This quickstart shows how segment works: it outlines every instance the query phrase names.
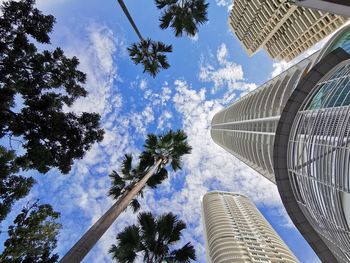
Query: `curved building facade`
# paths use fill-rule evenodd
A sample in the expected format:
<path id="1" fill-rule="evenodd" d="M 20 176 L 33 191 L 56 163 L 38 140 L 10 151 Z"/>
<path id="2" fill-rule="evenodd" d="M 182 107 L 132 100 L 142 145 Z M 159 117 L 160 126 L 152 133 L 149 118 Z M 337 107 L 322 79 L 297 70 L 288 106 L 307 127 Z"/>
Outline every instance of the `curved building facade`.
<path id="1" fill-rule="evenodd" d="M 242 195 L 233 193 L 215 191 L 207 193 L 203 198 L 202 202 L 203 216 L 203 223 L 205 231 L 207 258 L 207 263 L 260 262 L 278 262 L 291 263 L 299 262 L 275 231 L 251 201 L 246 197 Z"/>
<path id="2" fill-rule="evenodd" d="M 282 111 L 292 92 L 300 79 L 311 66 L 319 54 L 317 53 L 306 59 L 305 59 L 273 79 L 265 83 L 255 90 L 243 97 L 232 105 L 216 114 L 212 120 L 211 135 L 214 141 L 226 150 L 258 172 L 263 175 L 269 180 L 275 183 L 273 168 L 273 151 L 275 131 Z"/>
<path id="3" fill-rule="evenodd" d="M 350 142 L 350 59 L 339 64 L 321 79 L 314 87 L 296 114 L 289 138 L 288 153 L 287 159 L 289 176 L 294 194 L 298 203 L 304 214 L 309 214 L 311 223 L 317 231 L 321 235 L 329 242 L 339 247 L 339 251 L 334 251 L 346 262 L 350 261 Z"/>
<path id="4" fill-rule="evenodd" d="M 318 52 L 307 58 L 215 115 L 212 122 L 212 137 L 215 142 L 273 182 L 277 184 L 282 200 L 293 222 L 323 262 L 350 262 L 350 69 L 350 25 L 341 30 Z"/>

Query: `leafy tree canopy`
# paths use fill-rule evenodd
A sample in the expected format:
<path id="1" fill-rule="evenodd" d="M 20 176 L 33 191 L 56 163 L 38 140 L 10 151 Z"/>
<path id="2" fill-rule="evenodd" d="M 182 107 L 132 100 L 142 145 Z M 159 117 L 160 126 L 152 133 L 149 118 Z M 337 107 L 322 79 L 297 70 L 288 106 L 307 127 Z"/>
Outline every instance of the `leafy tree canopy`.
<path id="1" fill-rule="evenodd" d="M 16 164 L 25 169 L 36 169 L 40 172 L 44 173 L 56 166 L 62 173 L 68 173 L 75 159 L 82 158 L 85 152 L 90 149 L 92 144 L 103 139 L 103 130 L 99 128 L 100 115 L 93 113 L 84 113 L 80 115 L 62 110 L 64 106 L 70 106 L 77 98 L 86 96 L 87 92 L 82 86 L 86 80 L 86 75 L 77 69 L 79 62 L 76 57 L 70 58 L 66 57 L 61 49 L 39 51 L 34 43 L 49 44 L 50 40 L 49 34 L 52 30 L 55 20 L 53 16 L 43 14 L 34 7 L 35 0 L 22 0 L 17 2 L 11 1 L 4 2 L 1 7 L 0 28 L 0 138 L 6 136 L 11 140 L 12 136 L 22 139 L 22 146 L 25 150 L 24 154 L 16 158 Z"/>
<path id="2" fill-rule="evenodd" d="M 170 213 L 164 214 L 158 217 L 154 217 L 150 212 L 145 213 L 140 213 L 138 217 L 138 223 L 127 227 L 117 235 L 117 245 L 113 245 L 109 251 L 117 262 L 126 263 L 135 262 L 140 256 L 143 260 L 143 262 L 152 263 L 170 262 L 173 263 L 188 263 L 196 259 L 194 247 L 189 243 L 180 248 L 176 249 L 174 247 L 177 242 L 181 240 L 181 231 L 187 228 L 186 227 L 185 223 L 177 218 L 174 214 Z"/>
<path id="3" fill-rule="evenodd" d="M 30 177 L 26 178 L 20 175 L 15 175 L 19 170 L 18 166 L 14 163 L 15 155 L 14 151 L 7 151 L 5 147 L 0 146 L 0 222 L 5 219 L 5 218 L 10 211 L 12 206 L 15 201 L 27 195 L 30 189 L 34 183 L 34 179 Z"/>
<path id="4" fill-rule="evenodd" d="M 37 202 L 30 206 L 23 208 L 19 215 L 14 219 L 14 224 L 9 227 L 8 232 L 9 237 L 5 242 L 3 251 L 0 255 L 0 262 L 7 263 L 30 263 L 34 262 L 39 263 L 50 263 L 57 262 L 58 258 L 58 254 L 52 254 L 52 252 L 56 247 L 57 241 L 56 237 L 62 225 L 56 222 L 60 215 L 59 213 L 55 212 L 51 206 L 46 204 L 39 206 Z"/>

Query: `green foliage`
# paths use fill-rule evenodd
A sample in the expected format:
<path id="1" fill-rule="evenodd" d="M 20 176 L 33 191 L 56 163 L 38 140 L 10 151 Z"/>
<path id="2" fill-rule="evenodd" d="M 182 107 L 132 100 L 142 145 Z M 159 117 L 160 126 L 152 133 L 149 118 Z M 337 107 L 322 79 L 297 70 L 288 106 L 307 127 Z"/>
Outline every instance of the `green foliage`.
<path id="1" fill-rule="evenodd" d="M 191 259 L 195 260 L 195 258 L 191 258 L 186 255 L 195 255 L 195 251 L 193 247 L 190 243 L 187 243 L 186 245 L 181 248 L 177 250 L 172 251 L 170 256 L 166 257 L 165 260 L 166 262 L 171 263 L 177 263 L 175 262 L 183 263 L 187 263 L 191 262 Z"/>
<path id="2" fill-rule="evenodd" d="M 14 219 L 14 224 L 9 227 L 8 232 L 9 237 L 4 244 L 4 249 L 0 256 L 0 262 L 7 263 L 29 263 L 33 262 L 40 263 L 48 263 L 57 262 L 58 258 L 58 254 L 52 254 L 52 252 L 56 247 L 57 241 L 56 237 L 62 225 L 56 222 L 60 215 L 59 213 L 55 212 L 51 206 L 46 204 L 42 205 L 38 205 L 37 202 L 27 208 L 28 207 L 23 208 L 20 214 Z"/>
<path id="3" fill-rule="evenodd" d="M 77 69 L 79 62 L 76 57 L 67 58 L 61 49 L 39 51 L 34 43 L 49 44 L 50 40 L 49 34 L 52 30 L 55 19 L 50 15 L 44 15 L 34 7 L 35 0 L 22 0 L 17 2 L 13 1 L 4 2 L 1 8 L 0 29 L 0 137 L 8 136 L 10 141 L 13 136 L 19 138 L 23 141 L 22 146 L 26 151 L 23 155 L 17 157 L 16 162 L 22 169 L 36 169 L 43 174 L 56 166 L 62 173 L 68 173 L 75 159 L 80 159 L 93 143 L 103 139 L 103 130 L 99 129 L 100 116 L 96 114 L 84 113 L 80 115 L 62 110 L 66 106 L 70 106 L 77 98 L 86 96 L 87 92 L 81 85 L 85 83 L 86 75 Z"/>
<path id="4" fill-rule="evenodd" d="M 165 29 L 171 27 L 174 31 L 176 37 L 182 36 L 183 32 L 190 36 L 194 36 L 198 31 L 198 25 L 205 23 L 208 19 L 207 15 L 207 11 L 209 4 L 204 1 L 206 0 L 155 0 L 156 5 L 158 9 L 163 9 L 160 19 L 160 28 Z"/>
<path id="5" fill-rule="evenodd" d="M 149 186 L 151 188 L 155 188 L 160 184 L 166 179 L 168 178 L 168 172 L 164 167 L 160 167 L 156 173 L 147 181 L 147 186 Z"/>
<path id="6" fill-rule="evenodd" d="M 12 206 L 15 201 L 20 199 L 27 195 L 31 188 L 34 183 L 34 179 L 30 177 L 28 178 L 16 174 L 19 170 L 18 166 L 14 163 L 15 155 L 14 151 L 7 151 L 4 147 L 0 146 L 0 222 L 5 219 L 5 218 L 10 211 Z"/>
<path id="7" fill-rule="evenodd" d="M 122 162 L 121 169 L 121 176 L 118 172 L 114 171 L 108 176 L 111 178 L 112 184 L 108 194 L 117 200 L 124 194 L 133 187 L 135 183 L 139 181 L 142 177 L 144 170 L 140 169 L 140 166 L 133 167 L 132 163 L 133 159 L 132 155 L 126 154 Z M 130 206 L 135 214 L 140 208 L 140 202 L 135 197 L 130 204 Z M 142 196 L 142 191 L 137 195 Z"/>
<path id="8" fill-rule="evenodd" d="M 177 218 L 174 214 L 170 213 L 164 214 L 156 218 L 149 212 L 147 213 L 140 213 L 138 217 L 138 223 L 135 225 L 129 226 L 117 235 L 117 244 L 112 246 L 109 252 L 112 254 L 113 259 L 121 263 L 127 263 L 134 262 L 137 258 L 139 254 L 144 262 L 151 263 L 171 262 L 186 263 L 196 259 L 194 247 L 189 243 L 178 249 L 174 249 L 174 245 L 181 240 L 181 231 L 187 228 L 186 227 L 185 223 Z"/>
<path id="9" fill-rule="evenodd" d="M 184 131 L 180 130 L 174 131 L 171 130 L 166 133 L 162 135 L 149 134 L 144 145 L 145 149 L 140 158 L 146 160 L 150 160 L 150 156 L 152 156 L 153 160 L 157 160 L 161 159 L 164 161 L 163 164 L 170 162 L 171 167 L 175 171 L 181 169 L 182 162 L 181 161 L 182 156 L 191 152 L 192 148 L 187 142 L 187 136 Z"/>
<path id="10" fill-rule="evenodd" d="M 166 55 L 163 53 L 168 53 L 172 52 L 172 45 L 167 45 L 163 43 L 158 41 L 154 41 L 150 39 L 142 40 L 140 42 L 132 44 L 128 49 L 129 54 L 131 58 L 135 64 L 143 64 L 143 72 L 148 72 L 153 78 L 159 73 L 160 69 L 166 69 L 170 67 Z"/>
<path id="11" fill-rule="evenodd" d="M 110 174 L 112 185 L 108 194 L 117 200 L 143 178 L 144 175 L 155 165 L 157 160 L 161 159 L 162 163 L 156 170 L 145 185 L 151 188 L 155 188 L 165 180 L 168 178 L 168 172 L 165 165 L 170 162 L 172 169 L 175 170 L 181 169 L 181 159 L 184 154 L 189 154 L 192 149 L 187 142 L 187 135 L 181 130 L 174 132 L 171 130 L 162 135 L 149 134 L 145 142 L 144 149 L 139 158 L 139 161 L 136 166 L 133 166 L 133 156 L 126 154 L 121 166 L 121 176 L 118 172 L 114 171 Z M 140 203 L 136 197 L 130 204 L 130 206 L 136 213 L 140 208 Z M 138 195 L 142 196 L 143 192 L 141 190 Z"/>

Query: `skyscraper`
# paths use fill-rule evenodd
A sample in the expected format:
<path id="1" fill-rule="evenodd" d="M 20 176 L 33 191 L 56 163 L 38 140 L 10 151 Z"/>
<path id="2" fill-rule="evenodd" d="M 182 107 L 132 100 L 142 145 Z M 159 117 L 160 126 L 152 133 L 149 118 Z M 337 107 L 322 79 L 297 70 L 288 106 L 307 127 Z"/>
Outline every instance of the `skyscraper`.
<path id="1" fill-rule="evenodd" d="M 320 10 L 340 15 L 349 17 L 350 15 L 350 1 L 346 0 L 293 0 L 293 2 L 297 5 L 317 10 Z"/>
<path id="2" fill-rule="evenodd" d="M 350 54 L 350 25 L 337 32 L 323 48 L 240 99 L 227 108 L 217 113 L 212 120 L 211 134 L 214 141 L 228 151 L 271 181 L 276 183 L 287 212 L 298 229 L 323 262 L 350 262 L 350 114 Z"/>
<path id="3" fill-rule="evenodd" d="M 346 22 L 347 18 L 341 16 L 293 5 L 284 0 L 235 0 L 233 7 L 228 20 L 229 26 L 250 56 L 262 48 L 268 53 L 271 58 L 283 59 L 288 61 L 294 58 L 333 32 Z"/>
<path id="4" fill-rule="evenodd" d="M 205 194 L 202 201 L 203 223 L 205 234 L 207 261 L 209 263 L 254 262 L 278 262 L 291 263 L 299 262 L 268 222 L 251 201 L 246 197 L 237 193 L 219 192 L 216 191 Z"/>

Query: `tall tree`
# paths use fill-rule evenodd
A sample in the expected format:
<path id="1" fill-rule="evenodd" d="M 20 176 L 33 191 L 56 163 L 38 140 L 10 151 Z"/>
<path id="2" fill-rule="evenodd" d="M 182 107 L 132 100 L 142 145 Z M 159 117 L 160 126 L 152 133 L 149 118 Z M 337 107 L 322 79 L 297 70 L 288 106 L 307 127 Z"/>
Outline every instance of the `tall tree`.
<path id="1" fill-rule="evenodd" d="M 121 176 L 118 172 L 114 171 L 109 175 L 112 181 L 112 185 L 110 189 L 108 194 L 118 201 L 119 198 L 124 195 L 125 192 L 130 190 L 137 182 L 141 180 L 145 172 L 150 165 L 150 160 L 141 159 L 136 167 L 132 165 L 133 159 L 132 155 L 126 154 L 121 166 Z M 151 188 L 155 188 L 165 180 L 168 176 L 168 171 L 164 167 L 160 167 L 155 173 L 147 182 L 145 186 Z M 130 205 L 135 213 L 140 209 L 140 204 L 137 196 L 131 201 Z M 137 195 L 143 197 L 143 189 Z"/>
<path id="2" fill-rule="evenodd" d="M 58 258 L 58 255 L 52 253 L 56 247 L 57 241 L 56 237 L 62 225 L 56 222 L 60 215 L 56 212 L 53 209 L 50 205 L 38 205 L 37 202 L 28 207 L 24 207 L 19 215 L 14 219 L 14 224 L 9 227 L 8 232 L 8 238 L 4 244 L 4 249 L 0 255 L 0 262 L 7 263 L 27 263 L 31 262 L 42 263 L 50 263 L 57 262 Z"/>
<path id="3" fill-rule="evenodd" d="M 133 43 L 128 49 L 129 54 L 134 63 L 143 65 L 143 72 L 148 72 L 153 78 L 159 73 L 160 69 L 166 69 L 170 67 L 165 53 L 169 53 L 172 52 L 172 45 L 167 45 L 159 41 L 154 41 L 150 39 L 144 39 L 132 18 L 123 0 L 118 0 L 118 2 L 133 28 L 138 37 L 140 41 L 137 43 Z"/>
<path id="4" fill-rule="evenodd" d="M 50 44 L 49 34 L 52 30 L 55 19 L 50 15 L 44 15 L 34 7 L 35 0 L 6 1 L 1 5 L 0 26 L 0 138 L 7 136 L 10 142 L 14 136 L 21 139 L 24 154 L 16 158 L 16 164 L 25 169 L 35 169 L 43 173 L 54 167 L 58 168 L 62 173 L 68 173 L 75 159 L 80 159 L 93 143 L 103 139 L 103 130 L 99 128 L 100 115 L 92 113 L 83 113 L 79 115 L 62 109 L 67 106 L 71 106 L 77 98 L 86 96 L 87 92 L 81 85 L 85 83 L 86 75 L 77 69 L 79 62 L 76 57 L 70 58 L 66 57 L 61 49 L 57 48 L 52 51 L 47 50 L 39 51 L 35 44 Z"/>
<path id="5" fill-rule="evenodd" d="M 194 247 L 189 243 L 178 249 L 173 248 L 176 243 L 181 240 L 181 231 L 186 229 L 186 224 L 171 213 L 164 214 L 156 218 L 149 212 L 147 213 L 140 213 L 138 217 L 138 223 L 127 227 L 117 235 L 117 245 L 112 245 L 110 252 L 115 260 L 120 263 L 129 263 L 134 262 L 138 259 L 142 258 L 143 262 L 150 263 L 172 262 L 173 263 L 188 263 L 192 260 L 196 259 Z"/>
<path id="6" fill-rule="evenodd" d="M 198 31 L 198 25 L 205 23 L 208 19 L 207 15 L 207 11 L 209 4 L 204 1 L 206 0 L 155 0 L 157 8 L 163 10 L 160 19 L 160 28 L 165 29 L 171 27 L 174 31 L 176 37 L 182 36 L 183 32 L 190 36 L 195 36 Z"/>
<path id="7" fill-rule="evenodd" d="M 0 222 L 5 219 L 15 201 L 27 195 L 31 188 L 34 183 L 34 179 L 32 177 L 26 178 L 20 175 L 15 174 L 19 171 L 19 168 L 14 161 L 15 159 L 15 155 L 14 151 L 9 151 L 1 145 L 0 147 Z"/>
<path id="8" fill-rule="evenodd" d="M 156 135 L 152 134 L 148 135 L 144 146 L 144 150 L 140 156 L 139 166 L 132 175 L 136 178 L 129 184 L 119 181 L 125 181 L 118 178 L 115 180 L 110 193 L 116 196 L 117 200 L 109 210 L 90 228 L 62 259 L 60 263 L 80 262 L 107 230 L 117 218 L 127 207 L 147 184 L 155 186 L 163 181 L 168 176 L 163 171 L 169 163 L 174 171 L 181 169 L 181 160 L 182 156 L 191 152 L 191 148 L 187 142 L 187 136 L 181 129 L 175 132 L 171 130 L 163 135 Z M 127 167 L 132 171 L 130 162 Z M 142 175 L 140 178 L 139 174 L 142 170 Z M 117 185 L 117 189 L 112 188 Z M 154 177 L 154 175 L 159 175 Z"/>

